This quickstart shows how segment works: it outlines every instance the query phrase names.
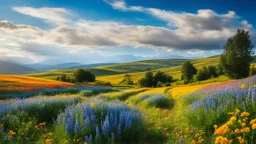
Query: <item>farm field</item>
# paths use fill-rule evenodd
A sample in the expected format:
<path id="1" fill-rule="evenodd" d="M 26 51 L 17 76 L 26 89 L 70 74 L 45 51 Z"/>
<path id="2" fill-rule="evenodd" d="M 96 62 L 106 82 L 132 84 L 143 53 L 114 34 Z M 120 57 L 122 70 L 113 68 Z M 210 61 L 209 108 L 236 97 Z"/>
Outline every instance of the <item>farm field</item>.
<path id="1" fill-rule="evenodd" d="M 135 88 L 117 89 L 113 92 L 98 87 L 89 90 L 97 89 L 98 93 L 92 94 L 84 87 L 80 93 L 72 94 L 58 94 L 51 96 L 42 95 L 24 99 L 12 99 L 2 101 L 0 105 L 1 125 L 1 132 L 0 141 L 7 143 L 85 143 L 96 143 L 100 142 L 119 143 L 125 142 L 158 143 L 213 143 L 217 141 L 233 141 L 237 143 L 241 140 L 245 140 L 254 142 L 256 136 L 254 135 L 256 122 L 255 117 L 256 112 L 255 110 L 256 104 L 255 92 L 256 76 L 241 80 L 220 82 L 192 85 L 184 85 L 155 88 Z M 14 79 L 29 79 L 22 76 L 22 78 L 16 77 L 11 77 Z M 34 79 L 40 83 L 39 79 Z M 10 79 L 11 76 L 5 76 Z"/>

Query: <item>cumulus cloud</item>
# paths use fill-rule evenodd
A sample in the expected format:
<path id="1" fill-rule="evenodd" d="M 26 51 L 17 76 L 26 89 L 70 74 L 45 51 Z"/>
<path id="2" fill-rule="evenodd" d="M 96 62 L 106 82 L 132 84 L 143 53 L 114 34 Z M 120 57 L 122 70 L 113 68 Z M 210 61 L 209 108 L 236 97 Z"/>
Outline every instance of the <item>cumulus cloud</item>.
<path id="1" fill-rule="evenodd" d="M 193 55 L 197 55 L 206 50 L 220 50 L 227 39 L 236 33 L 236 28 L 242 28 L 250 30 L 254 27 L 245 20 L 241 21 L 234 11 L 230 11 L 225 14 L 219 14 L 211 10 L 199 10 L 195 13 L 176 12 L 168 11 L 152 8 L 146 8 L 135 6 L 128 6 L 123 0 L 119 1 L 113 0 L 112 1 L 106 0 L 113 8 L 124 11 L 134 11 L 147 13 L 159 19 L 167 22 L 172 28 L 166 27 L 147 26 L 137 25 L 128 25 L 120 22 L 112 21 L 94 21 L 84 20 L 72 21 L 72 24 L 68 23 L 71 21 L 69 17 L 71 13 L 70 11 L 62 8 L 43 8 L 21 7 L 15 7 L 12 9 L 23 14 L 42 19 L 47 22 L 57 24 L 55 27 L 45 30 L 28 25 L 13 24 L 11 21 L 0 21 L 0 39 L 5 44 L 4 48 L 14 49 L 28 55 L 33 55 L 33 57 L 56 57 L 54 56 L 70 58 L 69 56 L 78 57 L 82 59 L 85 55 L 89 58 L 91 54 L 90 51 L 98 51 L 102 48 L 115 48 L 127 46 L 134 47 L 152 48 L 157 49 L 161 48 L 167 51 L 187 51 L 187 54 Z M 104 56 L 98 53 L 99 56 L 103 57 Z"/>
<path id="2" fill-rule="evenodd" d="M 24 7 L 13 7 L 12 9 L 15 11 L 25 15 L 31 16 L 37 18 L 42 19 L 49 23 L 58 24 L 69 23 L 70 21 L 69 16 L 71 16 L 73 15 L 72 12 L 66 9 L 62 8 L 50 8 L 46 7 L 40 8 L 27 7 L 23 6 Z"/>

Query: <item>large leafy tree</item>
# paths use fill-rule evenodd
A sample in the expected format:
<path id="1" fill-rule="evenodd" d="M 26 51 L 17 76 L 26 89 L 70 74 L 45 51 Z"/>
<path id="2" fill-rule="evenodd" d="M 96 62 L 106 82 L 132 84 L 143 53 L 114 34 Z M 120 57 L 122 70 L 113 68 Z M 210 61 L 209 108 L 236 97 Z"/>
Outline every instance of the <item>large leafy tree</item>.
<path id="1" fill-rule="evenodd" d="M 183 79 L 185 84 L 189 83 L 189 82 L 197 72 L 197 70 L 190 61 L 185 61 L 183 65 L 182 66 L 181 72 L 182 74 L 182 79 Z"/>
<path id="2" fill-rule="evenodd" d="M 248 76 L 250 71 L 250 65 L 253 59 L 251 55 L 253 46 L 249 33 L 249 31 L 242 30 L 238 29 L 236 35 L 232 36 L 234 37 L 229 38 L 224 47 L 224 52 L 221 56 L 220 59 L 220 63 L 223 68 L 225 73 L 229 78 L 236 79 L 243 78 Z"/>
<path id="3" fill-rule="evenodd" d="M 88 71 L 84 69 L 79 69 L 74 72 L 74 77 L 77 83 L 78 82 L 94 82 L 95 80 L 95 75 L 89 71 Z"/>

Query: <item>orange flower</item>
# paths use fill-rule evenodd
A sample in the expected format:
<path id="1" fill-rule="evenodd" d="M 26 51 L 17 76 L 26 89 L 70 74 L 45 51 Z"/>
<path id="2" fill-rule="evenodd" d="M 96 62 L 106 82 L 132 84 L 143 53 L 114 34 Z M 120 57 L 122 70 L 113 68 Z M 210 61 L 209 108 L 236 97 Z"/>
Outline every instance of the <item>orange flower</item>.
<path id="1" fill-rule="evenodd" d="M 69 140 L 64 140 L 64 143 L 67 143 L 68 141 Z"/>
<path id="2" fill-rule="evenodd" d="M 256 129 L 256 124 L 253 124 L 252 127 L 252 129 Z"/>
<path id="3" fill-rule="evenodd" d="M 196 144 L 196 141 L 194 140 L 192 140 L 190 144 Z"/>
<path id="4" fill-rule="evenodd" d="M 42 137 L 45 138 L 48 136 L 46 134 L 42 134 Z"/>
<path id="5" fill-rule="evenodd" d="M 164 128 L 164 131 L 167 131 L 168 129 L 169 128 Z"/>
<path id="6" fill-rule="evenodd" d="M 256 124 L 256 119 L 254 119 L 250 121 L 250 123 L 252 126 L 255 122 Z"/>
<path id="7" fill-rule="evenodd" d="M 241 115 L 241 117 L 246 117 L 250 115 L 248 112 L 242 112 Z"/>

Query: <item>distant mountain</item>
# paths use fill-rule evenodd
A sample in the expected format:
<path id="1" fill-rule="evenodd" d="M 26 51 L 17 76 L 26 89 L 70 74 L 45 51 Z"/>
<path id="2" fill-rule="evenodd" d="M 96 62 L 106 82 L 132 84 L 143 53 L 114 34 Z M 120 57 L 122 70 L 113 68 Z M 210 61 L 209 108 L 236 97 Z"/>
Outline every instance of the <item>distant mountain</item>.
<path id="1" fill-rule="evenodd" d="M 54 64 L 52 65 L 39 63 L 31 64 L 26 65 L 26 66 L 39 71 L 57 70 L 61 70 L 66 69 L 66 70 L 70 69 L 87 68 L 94 68 L 100 66 L 105 66 L 115 64 L 117 63 L 105 63 L 89 64 L 87 65 L 79 63 L 73 62 L 68 62 L 66 63 L 58 64 Z"/>
<path id="2" fill-rule="evenodd" d="M 0 61 L 0 73 L 3 74 L 21 74 L 33 72 L 38 71 L 34 69 L 23 65 L 8 61 Z"/>
<path id="3" fill-rule="evenodd" d="M 44 71 L 58 69 L 64 69 L 70 67 L 76 66 L 80 66 L 84 65 L 79 63 L 73 62 L 69 62 L 67 63 L 49 65 L 51 64 L 46 64 L 38 63 L 25 65 L 31 68 L 36 69 L 40 71 Z"/>
<path id="4" fill-rule="evenodd" d="M 87 68 L 93 68 L 103 66 L 105 66 L 117 64 L 119 63 L 98 63 L 96 64 L 92 64 L 84 65 L 72 66 L 64 68 L 65 69 L 72 69 Z"/>

